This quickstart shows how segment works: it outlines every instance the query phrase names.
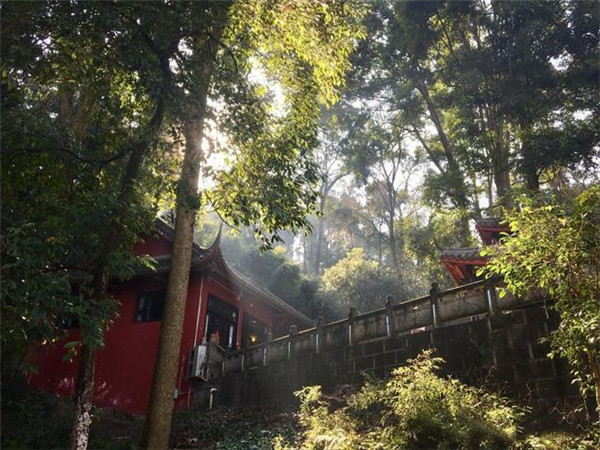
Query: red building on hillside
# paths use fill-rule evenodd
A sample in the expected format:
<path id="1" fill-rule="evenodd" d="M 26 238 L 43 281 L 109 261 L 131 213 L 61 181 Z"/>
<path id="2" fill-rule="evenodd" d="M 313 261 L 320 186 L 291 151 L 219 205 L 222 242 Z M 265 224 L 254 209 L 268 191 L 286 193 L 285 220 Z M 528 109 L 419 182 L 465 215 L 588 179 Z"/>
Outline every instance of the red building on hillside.
<path id="1" fill-rule="evenodd" d="M 175 408 L 182 408 L 191 405 L 195 383 L 188 377 L 193 350 L 212 335 L 220 336 L 220 345 L 227 349 L 237 349 L 262 342 L 269 332 L 276 336 L 288 333 L 292 324 L 301 329 L 314 325 L 311 320 L 271 293 L 261 288 L 227 265 L 222 255 L 218 237 L 214 244 L 205 250 L 194 244 L 188 294 L 178 366 L 178 377 Z M 157 221 L 158 235 L 148 237 L 134 248 L 135 255 L 151 255 L 158 263 L 156 270 L 140 269 L 132 280 L 125 282 L 116 281 L 111 284 L 111 291 L 120 302 L 119 317 L 105 335 L 105 348 L 97 352 L 94 401 L 96 405 L 137 414 L 144 414 L 147 406 L 156 355 L 172 247 L 173 229 L 162 221 Z M 35 388 L 52 391 L 65 395 L 73 395 L 77 370 L 77 362 L 64 362 L 65 349 L 58 345 L 43 347 L 38 359 L 39 373 L 31 377 L 30 384 Z M 78 329 L 70 329 L 71 337 L 78 337 Z"/>
<path id="2" fill-rule="evenodd" d="M 476 281 L 480 278 L 476 273 L 477 269 L 483 266 L 487 263 L 488 258 L 479 254 L 483 248 L 478 247 L 474 248 L 451 248 L 442 250 L 441 259 L 444 265 L 456 283 L 460 285 Z M 501 224 L 501 219 L 495 218 L 481 218 L 476 221 L 476 229 L 485 245 L 493 245 L 498 243 L 503 233 L 507 233 L 510 229 L 507 225 Z"/>

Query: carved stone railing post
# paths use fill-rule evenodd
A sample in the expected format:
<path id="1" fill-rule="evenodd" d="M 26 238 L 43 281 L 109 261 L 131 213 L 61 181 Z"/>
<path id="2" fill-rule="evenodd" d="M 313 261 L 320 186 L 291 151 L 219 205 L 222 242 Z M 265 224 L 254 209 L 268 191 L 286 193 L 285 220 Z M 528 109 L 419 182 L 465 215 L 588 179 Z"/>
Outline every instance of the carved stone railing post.
<path id="1" fill-rule="evenodd" d="M 273 333 L 269 332 L 266 334 L 266 338 L 265 341 L 263 345 L 263 366 L 266 366 L 267 364 L 267 349 L 268 345 L 272 340 L 272 334 Z"/>
<path id="2" fill-rule="evenodd" d="M 349 345 L 353 345 L 354 341 L 353 336 L 353 329 L 355 325 L 355 320 L 357 315 L 356 308 L 352 307 L 350 310 L 348 318 L 348 343 Z"/>
<path id="3" fill-rule="evenodd" d="M 437 328 L 441 322 L 438 315 L 438 307 L 439 295 L 440 291 L 439 286 L 437 282 L 433 282 L 430 291 L 430 296 L 432 316 L 432 323 L 434 328 Z"/>
<path id="4" fill-rule="evenodd" d="M 297 335 L 298 331 L 297 325 L 291 325 L 290 328 L 288 344 L 287 359 L 291 359 L 293 351 L 293 344 L 295 336 Z"/>
<path id="5" fill-rule="evenodd" d="M 321 316 L 319 316 L 316 323 L 315 336 L 315 347 L 316 354 L 320 354 L 323 343 L 323 330 L 324 318 Z"/>
<path id="6" fill-rule="evenodd" d="M 386 298 L 385 306 L 386 312 L 386 328 L 387 336 L 392 336 L 395 332 L 395 313 L 393 307 L 393 298 L 390 294 Z"/>
<path id="7" fill-rule="evenodd" d="M 496 293 L 495 284 L 495 280 L 490 279 L 485 282 L 485 294 L 487 302 L 489 314 L 493 315 L 497 314 L 499 311 L 498 301 Z"/>

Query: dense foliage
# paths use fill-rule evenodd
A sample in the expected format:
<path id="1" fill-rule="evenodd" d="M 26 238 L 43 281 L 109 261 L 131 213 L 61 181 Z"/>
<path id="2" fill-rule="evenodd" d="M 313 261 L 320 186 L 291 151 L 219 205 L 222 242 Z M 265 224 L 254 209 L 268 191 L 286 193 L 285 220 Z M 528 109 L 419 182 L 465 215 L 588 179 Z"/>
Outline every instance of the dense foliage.
<path id="1" fill-rule="evenodd" d="M 309 156 L 315 140 L 320 105 L 334 102 L 348 66 L 348 56 L 363 34 L 361 20 L 366 10 L 362 3 L 279 2 L 275 5 L 242 1 L 238 2 L 89 3 L 83 2 L 10 3 L 2 6 L 2 188 L 6 219 L 2 223 L 3 257 L 2 275 L 3 339 L 15 361 L 21 362 L 33 344 L 53 343 L 64 335 L 59 326 L 66 320 L 80 323 L 81 341 L 70 349 L 82 349 L 77 399 L 85 410 L 77 414 L 81 427 L 74 434 L 74 447 L 84 448 L 90 419 L 94 351 L 103 346 L 103 335 L 118 307 L 107 292 L 110 277 L 128 278 L 139 261 L 130 254 L 133 243 L 149 228 L 163 198 L 176 193 L 180 219 L 190 210 L 192 224 L 198 206 L 210 204 L 233 225 L 251 225 L 266 248 L 278 239 L 275 233 L 286 226 L 295 231 L 309 227 L 304 217 L 316 201 L 316 172 Z M 230 163 L 226 170 L 212 171 L 200 140 L 210 141 L 208 121 L 214 132 L 226 137 Z M 277 111 L 266 86 L 275 84 L 281 90 L 281 107 Z M 200 170 L 217 182 L 199 193 L 197 183 Z M 251 79 L 258 72 L 264 76 L 262 84 Z M 181 169 L 182 177 L 176 184 L 174 174 Z M 323 19 L 314 22 L 315 12 Z"/>
<path id="2" fill-rule="evenodd" d="M 598 182 L 598 57 L 600 8 L 588 1 L 481 2 L 477 1 L 380 1 L 374 2 L 366 22 L 369 38 L 359 44 L 348 84 L 332 119 L 324 120 L 324 136 L 336 135 L 336 147 L 322 139 L 323 152 L 339 162 L 326 172 L 328 181 L 347 173 L 337 188 L 330 191 L 323 217 L 313 219 L 319 230 L 317 236 L 302 238 L 310 272 L 321 273 L 355 247 L 362 247 L 369 257 L 398 272 L 405 285 L 422 275 L 426 284 L 434 280 L 448 285 L 440 267 L 437 247 L 473 246 L 472 218 L 499 215 L 498 205 L 507 204 L 522 191 L 561 191 L 573 186 L 584 187 Z"/>
<path id="3" fill-rule="evenodd" d="M 81 342 L 69 342 L 70 355 L 86 353 L 88 373 L 93 373 L 93 351 L 103 346 L 103 333 L 113 322 L 118 306 L 107 290 L 110 277 L 129 278 L 137 266 L 153 262 L 132 256 L 131 247 L 150 227 L 158 212 L 174 205 L 188 213 L 188 245 L 198 209 L 214 212 L 247 241 L 224 238 L 223 247 L 232 265 L 312 317 L 341 318 L 351 306 L 363 311 L 381 307 L 388 295 L 400 301 L 426 292 L 432 280 L 446 286 L 452 282 L 439 260 L 440 248 L 477 245 L 472 232 L 475 217 L 505 214 L 515 233 L 489 268 L 505 276 L 510 290 L 523 294 L 535 287 L 549 292 L 563 322 L 551 339 L 555 353 L 568 357 L 584 390 L 593 385 L 600 394 L 598 284 L 598 189 L 590 189 L 570 203 L 559 199 L 600 182 L 599 161 L 600 112 L 599 89 L 600 7 L 586 0 L 478 1 L 239 1 L 233 2 L 3 2 L 1 20 L 1 186 L 2 196 L 0 304 L 3 375 L 33 370 L 35 346 L 58 343 L 66 334 L 65 325 L 80 323 Z M 518 199 L 518 194 L 556 196 L 547 201 Z"/>
<path id="4" fill-rule="evenodd" d="M 393 272 L 389 269 L 380 267 L 377 262 L 366 258 L 364 252 L 361 248 L 354 248 L 348 254 L 335 265 L 325 270 L 321 280 L 321 285 L 318 295 L 321 301 L 336 309 L 339 315 L 347 314 L 351 307 L 356 308 L 359 312 L 363 313 L 382 308 L 388 296 L 394 296 L 400 294 L 403 290 Z"/>
<path id="5" fill-rule="evenodd" d="M 584 394 L 589 390 L 595 391 L 599 410 L 600 407 L 600 186 L 594 186 L 584 191 L 570 201 L 521 198 L 519 207 L 506 211 L 505 220 L 510 225 L 511 235 L 504 238 L 498 248 L 489 248 L 485 252 L 493 257 L 485 269 L 486 273 L 502 276 L 507 285 L 506 289 L 520 296 L 542 295 L 552 300 L 551 306 L 560 313 L 560 325 L 549 338 L 553 353 L 566 358 L 572 365 L 574 378 L 579 384 Z"/>
<path id="6" fill-rule="evenodd" d="M 65 333 L 58 327 L 62 321 L 77 321 L 82 326 L 84 343 L 92 348 L 102 347 L 104 328 L 109 325 L 117 306 L 106 292 L 97 291 L 93 285 L 95 274 L 106 273 L 127 278 L 138 262 L 130 253 L 131 246 L 148 227 L 172 179 L 177 156 L 163 146 L 158 134 L 163 115 L 162 98 L 165 94 L 158 86 L 164 79 L 160 61 L 138 33 L 113 9 L 104 4 L 87 5 L 10 3 L 2 6 L 2 229 L 2 331 L 3 357 L 22 361 L 32 342 L 43 343 L 54 342 Z M 132 154 L 145 152 L 143 167 L 132 180 Z M 112 239 L 112 224 L 117 214 L 121 225 L 118 239 Z"/>

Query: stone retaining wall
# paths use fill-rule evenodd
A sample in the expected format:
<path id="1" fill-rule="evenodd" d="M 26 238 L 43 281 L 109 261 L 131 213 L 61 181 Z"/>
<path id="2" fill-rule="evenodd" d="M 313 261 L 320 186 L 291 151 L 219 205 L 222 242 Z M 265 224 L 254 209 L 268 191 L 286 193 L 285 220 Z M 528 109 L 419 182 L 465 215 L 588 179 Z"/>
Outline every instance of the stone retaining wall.
<path id="1" fill-rule="evenodd" d="M 358 316 L 352 310 L 348 319 L 329 324 L 318 323 L 315 328 L 297 333 L 293 330 L 289 335 L 246 350 L 227 355 L 222 364 L 222 376 L 211 384 L 197 385 L 195 403 L 199 405 L 207 402 L 208 388 L 217 386 L 217 403 L 228 405 L 286 405 L 295 402 L 293 393 L 304 386 L 318 384 L 328 389 L 337 385 L 361 383 L 366 372 L 378 377 L 386 377 L 393 368 L 403 364 L 426 348 L 434 348 L 437 355 L 447 360 L 443 371 L 471 384 L 487 384 L 491 389 L 500 390 L 542 408 L 554 405 L 560 400 L 576 397 L 578 393 L 571 382 L 567 365 L 561 360 L 547 359 L 548 347 L 538 341 L 557 326 L 556 318 L 542 305 L 532 302 L 528 304 L 511 297 L 498 298 L 493 284 L 476 283 L 442 293 L 433 288 L 431 295 L 396 305 L 387 304 L 385 308 Z"/>

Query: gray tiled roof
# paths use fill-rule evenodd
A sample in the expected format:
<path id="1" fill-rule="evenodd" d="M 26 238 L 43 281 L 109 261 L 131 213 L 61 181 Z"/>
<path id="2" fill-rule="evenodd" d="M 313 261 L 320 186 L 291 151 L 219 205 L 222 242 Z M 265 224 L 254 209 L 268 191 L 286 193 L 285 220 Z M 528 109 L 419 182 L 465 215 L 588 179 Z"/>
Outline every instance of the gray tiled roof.
<path id="1" fill-rule="evenodd" d="M 505 219 L 494 217 L 490 218 L 480 218 L 476 219 L 476 226 L 480 227 L 489 228 L 502 228 L 500 229 L 508 228 L 508 226 L 502 222 Z"/>
<path id="2" fill-rule="evenodd" d="M 467 260 L 480 259 L 485 258 L 479 254 L 482 248 L 476 247 L 474 248 L 451 248 L 442 250 L 441 257 L 443 259 L 454 259 Z"/>
<path id="3" fill-rule="evenodd" d="M 266 303 L 277 309 L 284 311 L 306 325 L 312 325 L 314 321 L 295 309 L 280 298 L 266 289 L 259 286 L 247 277 L 228 265 L 224 259 L 220 249 L 221 229 L 219 233 L 211 246 L 207 248 L 202 248 L 194 242 L 191 266 L 192 268 L 206 264 L 213 263 L 217 264 L 229 276 L 231 281 L 235 286 L 247 289 L 262 299 Z M 148 275 L 156 273 L 164 273 L 169 271 L 171 263 L 171 255 L 166 255 L 154 257 L 157 264 L 155 270 L 141 265 L 136 271 L 136 275 Z M 162 220 L 157 219 L 156 224 L 157 230 L 167 239 L 172 240 L 174 236 L 174 229 Z"/>

